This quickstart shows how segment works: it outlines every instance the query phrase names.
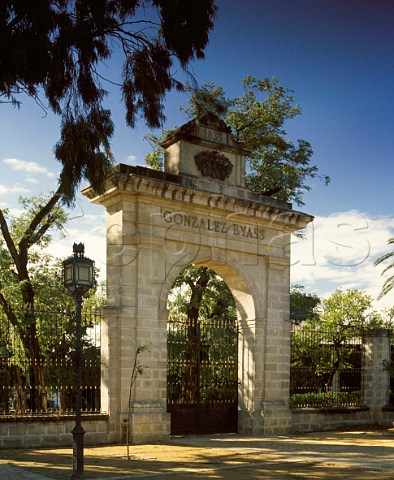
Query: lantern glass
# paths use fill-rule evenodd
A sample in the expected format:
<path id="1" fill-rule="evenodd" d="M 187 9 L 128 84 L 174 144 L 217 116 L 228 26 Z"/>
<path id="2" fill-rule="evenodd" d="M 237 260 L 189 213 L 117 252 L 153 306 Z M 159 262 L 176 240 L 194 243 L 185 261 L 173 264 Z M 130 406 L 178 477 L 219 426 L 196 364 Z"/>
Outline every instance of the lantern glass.
<path id="1" fill-rule="evenodd" d="M 91 259 L 75 255 L 63 262 L 63 270 L 64 286 L 73 293 L 84 293 L 94 286 L 94 263 Z"/>
<path id="2" fill-rule="evenodd" d="M 64 270 L 64 282 L 66 285 L 73 282 L 73 268 L 72 264 L 66 264 Z"/>
<path id="3" fill-rule="evenodd" d="M 77 285 L 89 285 L 89 289 L 93 284 L 93 270 L 92 265 L 86 264 L 82 264 L 78 261 L 77 268 L 77 277 L 76 281 Z"/>

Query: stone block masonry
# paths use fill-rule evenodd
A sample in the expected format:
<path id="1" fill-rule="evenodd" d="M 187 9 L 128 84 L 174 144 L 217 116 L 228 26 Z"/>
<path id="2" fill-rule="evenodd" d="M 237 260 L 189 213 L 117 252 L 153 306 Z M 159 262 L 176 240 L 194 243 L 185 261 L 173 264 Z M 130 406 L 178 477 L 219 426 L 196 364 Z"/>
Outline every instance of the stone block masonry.
<path id="1" fill-rule="evenodd" d="M 257 434 L 287 433 L 291 427 L 291 413 L 288 408 L 290 345 L 289 298 L 290 247 L 290 233 L 302 229 L 312 220 L 311 216 L 293 210 L 290 204 L 253 194 L 245 188 L 245 160 L 247 153 L 233 138 L 221 120 L 208 115 L 202 123 L 190 122 L 169 136 L 164 143 L 166 172 L 158 172 L 143 168 L 119 165 L 107 180 L 105 193 L 96 197 L 90 188 L 83 191 L 93 202 L 105 207 L 107 212 L 107 326 L 107 338 L 103 338 L 106 365 L 103 369 L 107 384 L 103 392 L 102 404 L 107 406 L 113 438 L 122 439 L 122 423 L 128 418 L 130 426 L 129 438 L 134 442 L 146 442 L 166 439 L 170 433 L 170 416 L 167 412 L 166 371 L 167 353 L 167 300 L 172 284 L 183 268 L 191 264 L 208 266 L 223 278 L 229 287 L 236 303 L 240 336 L 238 369 L 239 387 L 238 410 L 238 430 L 243 433 Z M 138 346 L 151 345 L 151 353 L 143 355 L 144 373 L 135 382 L 129 406 L 129 389 L 133 360 Z"/>

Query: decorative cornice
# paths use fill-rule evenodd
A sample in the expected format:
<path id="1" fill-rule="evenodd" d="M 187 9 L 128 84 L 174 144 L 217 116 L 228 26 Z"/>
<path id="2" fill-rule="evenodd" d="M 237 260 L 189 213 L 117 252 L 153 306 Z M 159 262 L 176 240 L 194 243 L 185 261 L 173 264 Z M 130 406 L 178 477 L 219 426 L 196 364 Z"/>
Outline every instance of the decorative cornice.
<path id="1" fill-rule="evenodd" d="M 242 189 L 242 197 L 236 194 L 241 190 L 237 188 L 232 189 L 220 183 L 222 191 L 217 193 L 198 188 L 198 181 L 194 187 L 183 183 L 183 177 L 171 175 L 171 179 L 162 172 L 156 172 L 150 176 L 145 174 L 148 169 L 142 168 L 137 171 L 134 167 L 122 166 L 122 168 L 117 168 L 107 181 L 106 192 L 102 195 L 96 196 L 90 186 L 81 192 L 94 203 L 108 205 L 115 201 L 119 196 L 142 195 L 158 197 L 163 201 L 168 200 L 177 201 L 183 204 L 191 203 L 195 206 L 208 207 L 223 210 L 228 214 L 254 217 L 256 221 L 260 221 L 274 229 L 290 232 L 305 228 L 308 223 L 312 221 L 313 217 L 302 212 L 292 210 L 290 204 L 259 196 L 255 201 L 256 195 L 252 199 L 247 198 L 248 191 Z M 178 182 L 171 181 L 173 176 Z"/>

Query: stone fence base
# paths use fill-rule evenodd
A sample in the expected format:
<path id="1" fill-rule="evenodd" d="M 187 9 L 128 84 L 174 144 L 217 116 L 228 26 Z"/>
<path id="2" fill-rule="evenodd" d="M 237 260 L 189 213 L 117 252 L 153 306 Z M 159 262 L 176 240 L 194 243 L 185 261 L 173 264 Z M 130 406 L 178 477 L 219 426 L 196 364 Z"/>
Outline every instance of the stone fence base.
<path id="1" fill-rule="evenodd" d="M 368 407 L 360 408 L 342 408 L 322 409 L 308 408 L 292 409 L 292 433 L 300 433 L 312 431 L 334 430 L 340 428 L 345 428 L 369 425 L 376 426 L 376 422 Z M 381 426 L 394 426 L 394 408 L 385 408 L 379 424 Z"/>
<path id="2" fill-rule="evenodd" d="M 35 417 L 31 416 L 13 417 L 0 417 L 0 449 L 55 447 L 68 447 L 73 445 L 73 440 L 71 432 L 75 425 L 75 420 L 73 416 L 66 416 L 47 416 Z M 82 425 L 85 431 L 84 440 L 84 445 L 99 445 L 111 443 L 112 439 L 109 430 L 109 419 L 108 415 L 88 415 L 82 417 Z"/>
<path id="3" fill-rule="evenodd" d="M 37 417 L 25 416 L 23 417 L 0 417 L 0 449 L 11 449 L 61 447 L 72 447 L 73 441 L 71 432 L 76 422 L 72 416 L 47 416 Z M 371 415 L 370 408 L 321 409 L 294 409 L 290 410 L 292 417 L 291 433 L 301 433 L 311 431 L 333 430 L 340 428 L 348 428 L 360 426 L 376 426 L 374 419 Z M 86 432 L 84 438 L 85 445 L 92 446 L 116 443 L 116 439 L 110 428 L 109 415 L 88 415 L 82 417 L 82 425 Z M 394 427 L 394 407 L 383 407 L 379 426 Z M 136 439 L 132 439 L 132 443 L 139 443 Z"/>

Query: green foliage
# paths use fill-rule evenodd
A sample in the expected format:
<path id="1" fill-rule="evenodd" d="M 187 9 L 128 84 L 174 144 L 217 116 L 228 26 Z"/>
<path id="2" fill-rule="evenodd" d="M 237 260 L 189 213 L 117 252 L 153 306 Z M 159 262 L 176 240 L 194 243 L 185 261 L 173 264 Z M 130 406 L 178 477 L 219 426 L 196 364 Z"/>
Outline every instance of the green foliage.
<path id="1" fill-rule="evenodd" d="M 225 120 L 232 129 L 237 140 L 243 143 L 246 148 L 251 152 L 248 157 L 248 166 L 247 185 L 254 193 L 271 195 L 281 200 L 293 201 L 302 206 L 302 193 L 312 188 L 305 182 L 318 177 L 318 167 L 309 164 L 313 153 L 310 143 L 304 140 L 298 140 L 296 145 L 288 139 L 285 129 L 286 120 L 293 119 L 302 113 L 300 107 L 294 103 L 294 98 L 291 91 L 281 86 L 277 80 L 265 78 L 260 80 L 248 75 L 243 81 L 244 95 L 233 100 Z M 322 178 L 327 185 L 329 177 Z"/>
<path id="2" fill-rule="evenodd" d="M 304 401 L 309 398 L 309 406 L 338 406 L 344 402 L 348 404 L 354 403 L 345 396 L 350 392 L 355 395 L 360 389 L 361 353 L 360 343 L 363 336 L 368 329 L 386 326 L 384 316 L 372 309 L 372 298 L 364 292 L 354 289 L 343 291 L 338 289 L 328 298 L 323 300 L 314 310 L 314 315 L 310 316 L 295 329 L 292 335 L 291 364 L 292 401 L 294 405 Z M 300 388 L 306 393 L 304 400 L 296 393 Z M 344 399 L 338 399 L 337 393 L 344 394 Z M 324 397 L 329 394 L 328 400 Z"/>
<path id="3" fill-rule="evenodd" d="M 32 226 L 33 220 L 37 215 L 46 205 L 48 201 L 54 195 L 52 191 L 49 195 L 40 195 L 28 197 L 19 197 L 19 203 L 23 210 L 18 216 L 10 218 L 10 223 L 13 235 L 16 241 L 20 242 L 27 235 L 32 235 L 29 239 L 29 246 L 35 246 L 41 248 L 48 246 L 52 241 L 52 234 L 54 230 L 62 236 L 63 232 L 63 227 L 68 219 L 68 215 L 61 206 L 55 205 L 41 221 L 38 230 L 33 230 Z"/>
<path id="4" fill-rule="evenodd" d="M 98 194 L 104 192 L 105 179 L 112 170 L 113 158 L 109 141 L 113 134 L 114 128 L 110 116 L 110 111 L 94 107 L 85 115 L 79 113 L 76 117 L 69 113 L 63 120 L 61 138 L 55 148 L 55 156 L 63 165 L 59 180 L 64 202 L 68 205 L 72 205 L 78 186 L 84 177 Z"/>
<path id="5" fill-rule="evenodd" d="M 158 171 L 164 171 L 164 160 L 163 151 L 161 147 L 159 146 L 169 132 L 165 128 L 160 136 L 150 133 L 143 138 L 148 141 L 152 149 L 151 151 L 145 155 L 145 163 L 151 168 Z"/>
<path id="6" fill-rule="evenodd" d="M 243 144 L 250 153 L 247 158 L 247 187 L 255 193 L 274 197 L 280 200 L 295 202 L 299 205 L 303 205 L 302 198 L 304 192 L 311 189 L 309 181 L 319 178 L 326 184 L 330 181 L 329 176 L 319 176 L 317 166 L 310 164 L 313 152 L 310 144 L 304 140 L 298 140 L 296 144 L 289 140 L 284 126 L 288 120 L 295 118 L 301 114 L 301 108 L 294 103 L 294 98 L 291 91 L 281 86 L 275 78 L 260 80 L 248 75 L 242 82 L 244 90 L 243 96 L 228 100 L 222 88 L 206 82 L 199 89 L 187 84 L 186 89 L 190 95 L 188 107 L 181 109 L 186 114 L 199 122 L 205 114 L 212 113 L 223 119 L 230 129 L 235 139 Z M 162 165 L 162 160 L 156 160 L 162 156 L 158 144 L 160 139 L 151 137 L 156 146 L 153 154 L 154 162 L 148 157 L 147 163 L 155 168 Z"/>
<path id="7" fill-rule="evenodd" d="M 36 306 L 34 316 L 41 355 L 40 366 L 42 366 L 45 383 L 40 385 L 48 394 L 48 408 L 53 407 L 50 403 L 50 392 L 54 392 L 56 398 L 60 391 L 60 408 L 63 413 L 72 410 L 74 406 L 75 384 L 75 318 L 74 305 L 67 306 L 59 304 L 48 304 Z M 15 401 L 15 392 L 18 392 L 16 411 L 22 414 L 27 406 L 26 399 L 27 393 L 31 391 L 30 385 L 31 365 L 36 363 L 35 359 L 31 359 L 26 355 L 25 350 L 19 336 L 19 331 L 12 326 L 4 315 L 0 312 L 0 367 L 5 373 L 0 378 L 0 390 L 4 391 L 9 397 L 9 401 Z M 83 320 L 83 355 L 84 359 L 83 380 L 84 390 L 83 395 L 85 408 L 93 409 L 97 406 L 100 383 L 100 349 L 97 344 L 96 331 L 97 325 L 101 318 L 100 312 L 96 310 L 89 310 L 84 309 L 82 316 Z M 25 311 L 22 309 L 15 312 L 17 316 L 22 321 L 25 317 Z M 0 408 L 7 410 L 5 403 Z"/>
<path id="8" fill-rule="evenodd" d="M 314 294 L 305 293 L 303 286 L 295 285 L 290 288 L 290 317 L 293 324 L 298 324 L 309 319 L 310 320 L 317 319 L 318 315 L 316 311 L 316 307 L 320 304 L 321 300 Z"/>
<path id="9" fill-rule="evenodd" d="M 364 292 L 356 289 L 349 289 L 345 291 L 338 289 L 331 296 L 322 302 L 322 310 L 320 314 L 319 321 L 324 326 L 332 328 L 339 333 L 337 334 L 346 336 L 346 331 L 355 329 L 360 333 L 367 328 L 375 328 L 384 326 L 382 316 L 372 309 L 372 297 Z"/>
<path id="10" fill-rule="evenodd" d="M 198 122 L 209 112 L 213 113 L 221 118 L 226 115 L 231 105 L 231 101 L 227 100 L 222 87 L 218 87 L 211 83 L 204 83 L 200 88 L 192 86 L 189 82 L 186 85 L 186 90 L 189 94 L 188 103 L 188 107 L 181 106 L 180 110 L 190 118 L 195 118 Z"/>
<path id="11" fill-rule="evenodd" d="M 236 311 L 234 299 L 228 287 L 224 281 L 211 270 L 205 267 L 201 267 L 190 265 L 183 270 L 177 278 L 169 295 L 169 319 L 176 318 L 182 318 L 187 319 L 190 315 L 191 310 L 197 310 L 199 321 L 202 322 L 206 319 L 224 318 L 236 320 Z"/>
<path id="12" fill-rule="evenodd" d="M 378 258 L 375 262 L 375 266 L 379 265 L 386 262 L 388 260 L 391 262 L 387 265 L 386 265 L 382 272 L 382 276 L 383 275 L 388 272 L 394 272 L 394 251 L 385 254 Z M 386 279 L 384 283 L 381 291 L 378 298 L 381 298 L 388 293 L 394 288 L 394 273 Z M 394 236 L 388 240 L 388 244 L 394 246 Z"/>
<path id="13" fill-rule="evenodd" d="M 57 193 L 48 197 L 35 197 L 19 200 L 24 210 L 18 217 L 12 218 L 7 222 L 8 212 L 0 210 L 0 308 L 0 350 L 7 361 L 7 368 L 12 368 L 16 371 L 15 378 L 21 379 L 17 389 L 25 392 L 21 382 L 29 380 L 31 387 L 32 409 L 38 411 L 46 410 L 47 400 L 43 389 L 45 374 L 50 375 L 43 370 L 44 358 L 60 347 L 60 340 L 53 331 L 52 316 L 55 310 L 61 316 L 75 306 L 72 297 L 63 287 L 62 270 L 62 262 L 45 253 L 43 249 L 49 245 L 54 231 L 62 232 L 67 216 L 63 209 L 57 205 Z M 102 299 L 95 301 L 94 291 L 90 290 L 86 307 L 102 304 Z M 70 326 L 63 332 L 66 336 L 62 341 L 71 343 L 72 335 Z M 21 412 L 26 402 L 20 394 Z M 53 308 L 51 315 L 47 313 L 49 305 Z"/>
<path id="14" fill-rule="evenodd" d="M 361 400 L 359 391 L 355 392 L 331 392 L 330 394 L 320 393 L 312 393 L 314 392 L 299 394 L 295 394 L 290 397 L 290 408 L 308 407 L 312 406 L 315 408 L 335 408 L 355 406 L 359 406 Z"/>
<path id="15" fill-rule="evenodd" d="M 64 322 L 60 321 L 58 326 L 59 330 L 58 335 L 53 330 L 49 330 L 45 336 L 41 333 L 40 338 L 45 357 L 45 384 L 47 389 L 51 390 L 58 391 L 60 385 L 60 411 L 63 413 L 73 410 L 75 403 L 75 381 L 76 377 L 75 364 L 75 319 L 70 310 L 64 318 Z M 82 331 L 83 338 L 82 343 L 83 358 L 82 385 L 85 386 L 83 396 L 84 409 L 94 410 L 94 405 L 91 405 L 92 400 L 89 396 L 88 391 L 99 391 L 101 381 L 100 370 L 100 347 L 96 345 L 89 336 L 87 330 L 93 326 L 86 323 L 87 316 L 96 322 L 100 320 L 100 316 L 96 313 L 90 313 L 85 310 L 83 317 L 84 323 Z M 52 320 L 55 320 L 52 312 Z"/>
<path id="16" fill-rule="evenodd" d="M 169 296 L 169 313 L 167 337 L 169 346 L 167 379 L 169 386 L 168 397 L 170 403 L 190 403 L 219 401 L 225 399 L 236 402 L 237 392 L 237 353 L 236 312 L 235 303 L 230 291 L 224 281 L 209 268 L 190 265 L 181 272 L 174 283 Z"/>
<path id="17" fill-rule="evenodd" d="M 2 235 L 0 237 L 0 303 L 4 311 L 15 305 L 34 304 L 34 290 L 33 283 L 37 284 L 38 291 L 44 292 L 43 278 L 51 267 L 51 259 L 41 251 L 52 241 L 52 232 L 57 231 L 62 233 L 62 228 L 67 219 L 66 213 L 61 207 L 53 205 L 46 210 L 47 205 L 55 196 L 42 197 L 21 198 L 20 203 L 24 211 L 17 217 L 9 219 L 9 226 L 7 220 L 7 212 L 0 211 L 0 223 Z"/>

